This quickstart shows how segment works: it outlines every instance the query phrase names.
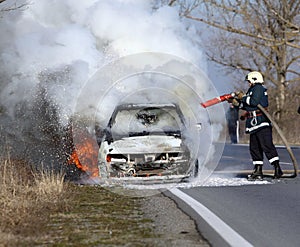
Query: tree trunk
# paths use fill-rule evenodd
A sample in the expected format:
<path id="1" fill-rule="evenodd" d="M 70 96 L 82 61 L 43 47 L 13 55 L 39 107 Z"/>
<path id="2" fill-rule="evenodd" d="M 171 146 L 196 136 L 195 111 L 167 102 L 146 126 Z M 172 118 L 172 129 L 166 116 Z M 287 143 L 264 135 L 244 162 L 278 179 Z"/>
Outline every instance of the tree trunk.
<path id="1" fill-rule="evenodd" d="M 282 118 L 283 112 L 285 108 L 286 92 L 286 87 L 284 83 L 284 82 L 279 85 L 279 91 L 278 89 L 279 95 L 275 98 L 277 98 L 276 103 L 276 110 L 275 114 L 276 120 L 280 120 Z"/>

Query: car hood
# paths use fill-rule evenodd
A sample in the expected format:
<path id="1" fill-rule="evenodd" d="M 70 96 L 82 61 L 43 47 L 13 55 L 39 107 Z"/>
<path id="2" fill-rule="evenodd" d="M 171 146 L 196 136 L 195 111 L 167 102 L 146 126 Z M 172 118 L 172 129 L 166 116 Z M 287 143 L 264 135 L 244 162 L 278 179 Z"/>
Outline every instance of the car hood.
<path id="1" fill-rule="evenodd" d="M 182 141 L 180 138 L 172 136 L 147 135 L 147 136 L 126 137 L 119 140 L 114 141 L 109 145 L 109 149 L 111 154 L 118 153 L 123 153 L 121 154 L 130 153 L 152 153 L 171 152 L 169 151 L 177 152 L 182 151 L 182 146 L 181 148 Z"/>

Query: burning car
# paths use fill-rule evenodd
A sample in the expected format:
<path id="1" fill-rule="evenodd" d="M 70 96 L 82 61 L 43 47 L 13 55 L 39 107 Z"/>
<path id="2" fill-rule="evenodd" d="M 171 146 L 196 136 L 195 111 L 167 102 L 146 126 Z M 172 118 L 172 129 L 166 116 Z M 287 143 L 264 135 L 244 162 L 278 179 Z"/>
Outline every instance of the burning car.
<path id="1" fill-rule="evenodd" d="M 190 165 L 191 161 L 190 152 L 184 142 L 183 133 L 186 129 L 185 121 L 182 112 L 177 104 L 124 104 L 116 107 L 101 138 L 98 159 L 99 176 L 103 178 L 122 177 L 146 177 L 173 178 L 184 178 L 188 177 L 195 171 L 195 167 Z"/>

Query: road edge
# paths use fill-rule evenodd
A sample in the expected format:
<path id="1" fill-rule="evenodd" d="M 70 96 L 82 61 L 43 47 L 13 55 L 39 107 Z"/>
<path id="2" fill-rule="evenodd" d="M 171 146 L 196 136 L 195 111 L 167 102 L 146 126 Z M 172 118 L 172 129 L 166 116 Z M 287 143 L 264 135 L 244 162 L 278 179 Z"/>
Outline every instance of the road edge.
<path id="1" fill-rule="evenodd" d="M 164 195 L 168 197 L 173 200 L 182 211 L 194 219 L 196 225 L 200 234 L 213 246 L 226 246 L 231 247 L 238 246 L 254 246 L 238 234 L 229 226 L 207 208 L 197 201 L 177 188 L 173 188 L 164 192 Z"/>

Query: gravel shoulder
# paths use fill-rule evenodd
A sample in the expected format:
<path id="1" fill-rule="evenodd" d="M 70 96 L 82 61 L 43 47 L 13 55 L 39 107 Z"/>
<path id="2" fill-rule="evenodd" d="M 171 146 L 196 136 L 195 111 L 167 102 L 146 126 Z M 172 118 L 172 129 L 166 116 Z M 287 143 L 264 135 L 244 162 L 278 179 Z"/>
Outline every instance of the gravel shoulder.
<path id="1" fill-rule="evenodd" d="M 197 230 L 195 223 L 191 218 L 179 209 L 175 202 L 161 193 L 156 194 L 148 197 L 143 198 L 141 205 L 144 213 L 144 217 L 152 220 L 151 227 L 153 229 L 154 233 L 160 236 L 159 238 L 153 240 L 153 246 L 175 247 L 180 246 L 191 247 L 195 246 L 206 247 L 210 246 L 208 242 L 203 238 Z"/>

